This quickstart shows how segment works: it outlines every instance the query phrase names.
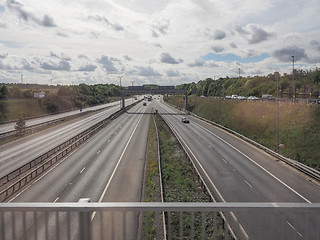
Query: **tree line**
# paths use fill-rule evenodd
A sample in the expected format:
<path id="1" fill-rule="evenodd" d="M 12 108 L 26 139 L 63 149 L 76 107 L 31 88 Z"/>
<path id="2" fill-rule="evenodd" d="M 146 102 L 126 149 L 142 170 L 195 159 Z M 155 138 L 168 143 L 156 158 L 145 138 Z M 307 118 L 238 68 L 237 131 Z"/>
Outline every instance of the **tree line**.
<path id="1" fill-rule="evenodd" d="M 7 121 L 10 109 L 10 101 L 17 105 L 20 102 L 15 100 L 37 101 L 37 103 L 43 111 L 43 114 L 48 113 L 55 113 L 70 110 L 76 108 L 83 108 L 89 106 L 107 103 L 110 102 L 113 97 L 120 97 L 120 86 L 113 84 L 101 84 L 91 85 L 83 84 L 68 86 L 53 86 L 33 84 L 0 84 L 0 121 Z M 42 98 L 34 98 L 34 92 L 44 92 L 45 96 Z M 25 115 L 25 113 L 21 113 L 21 115 Z"/>
<path id="2" fill-rule="evenodd" d="M 245 96 L 255 96 L 260 97 L 264 94 L 277 95 L 277 77 L 275 73 L 265 76 L 243 77 L 231 78 L 227 77 L 214 80 L 211 77 L 204 80 L 201 80 L 197 83 L 193 82 L 191 83 L 179 85 L 175 88 L 187 90 L 189 95 L 194 94 L 201 96 L 222 96 L 222 97 L 235 94 Z M 298 92 L 313 92 L 315 96 L 319 95 L 320 81 L 320 71 L 317 67 L 315 70 L 305 71 L 307 70 L 294 70 L 293 75 L 284 73 L 279 79 L 279 86 L 282 92 L 292 92 L 294 88 Z"/>

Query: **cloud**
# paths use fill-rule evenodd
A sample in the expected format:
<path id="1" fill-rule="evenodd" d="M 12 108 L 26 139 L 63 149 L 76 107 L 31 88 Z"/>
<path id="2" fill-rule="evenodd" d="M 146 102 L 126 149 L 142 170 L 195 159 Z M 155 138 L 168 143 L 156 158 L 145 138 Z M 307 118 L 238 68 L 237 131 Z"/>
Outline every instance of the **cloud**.
<path id="1" fill-rule="evenodd" d="M 97 66 L 92 64 L 88 64 L 84 66 L 83 66 L 78 69 L 78 71 L 84 71 L 91 72 L 96 71 L 94 70 L 98 67 Z"/>
<path id="2" fill-rule="evenodd" d="M 0 28 L 6 28 L 7 26 L 7 24 L 5 23 L 1 23 L 0 21 Z"/>
<path id="3" fill-rule="evenodd" d="M 219 46 L 216 46 L 212 47 L 212 50 L 217 53 L 221 52 L 225 49 L 223 47 Z"/>
<path id="4" fill-rule="evenodd" d="M 269 33 L 256 25 L 252 24 L 248 24 L 245 28 L 243 28 L 240 26 L 236 26 L 236 31 L 245 38 L 246 38 L 249 44 L 256 44 L 267 40 L 274 36 L 274 33 Z"/>
<path id="5" fill-rule="evenodd" d="M 52 61 L 48 63 L 49 62 L 43 62 L 40 67 L 45 70 L 53 70 L 66 71 L 70 71 L 71 69 L 70 63 L 68 61 L 64 60 L 60 60 L 58 63 L 52 62 Z"/>
<path id="6" fill-rule="evenodd" d="M 39 22 L 39 24 L 45 27 L 55 27 L 56 25 L 54 22 L 53 18 L 49 17 L 48 15 L 44 15 L 43 20 Z"/>
<path id="7" fill-rule="evenodd" d="M 180 71 L 170 69 L 166 71 L 166 75 L 169 77 L 176 77 L 182 75 L 178 72 Z"/>
<path id="8" fill-rule="evenodd" d="M 92 19 L 99 22 L 103 22 L 105 23 L 113 29 L 113 30 L 118 31 L 124 31 L 124 27 L 117 23 L 111 23 L 106 17 L 97 15 L 95 16 L 89 16 L 88 19 Z"/>
<path id="9" fill-rule="evenodd" d="M 154 22 L 151 27 L 152 27 L 151 32 L 152 30 L 152 36 L 156 38 L 161 36 L 159 35 L 166 35 L 170 25 L 170 21 L 166 20 L 167 21 L 159 22 Z"/>
<path id="10" fill-rule="evenodd" d="M 123 58 L 128 61 L 132 61 L 134 59 L 128 56 L 129 55 L 124 55 Z"/>
<path id="11" fill-rule="evenodd" d="M 32 65 L 28 60 L 23 58 L 21 61 L 23 68 L 22 66 L 23 70 L 34 71 L 34 67 Z"/>
<path id="12" fill-rule="evenodd" d="M 106 69 L 106 70 L 108 74 L 111 73 L 118 73 L 118 69 L 114 66 L 114 64 L 112 60 L 113 58 L 108 59 L 110 58 L 109 57 L 104 55 L 99 59 L 96 61 L 101 64 L 102 64 L 104 69 Z"/>
<path id="13" fill-rule="evenodd" d="M 174 59 L 169 53 L 161 53 L 161 61 L 162 63 L 173 64 L 178 64 L 183 62 L 183 59 L 179 58 L 178 60 Z"/>
<path id="14" fill-rule="evenodd" d="M 137 75 L 142 76 L 148 76 L 146 77 L 155 76 L 161 76 L 161 75 L 158 71 L 154 70 L 151 66 L 145 67 L 140 66 L 136 66 L 137 71 L 138 69 Z"/>
<path id="15" fill-rule="evenodd" d="M 55 27 L 57 26 L 54 21 L 50 16 L 46 15 L 44 15 L 42 19 L 37 17 L 31 13 L 26 11 L 23 9 L 23 5 L 13 0 L 8 0 L 7 3 L 8 8 L 9 8 L 17 12 L 20 18 L 27 22 L 30 20 L 36 23 L 41 26 L 46 27 Z"/>
<path id="16" fill-rule="evenodd" d="M 292 60 L 292 56 L 294 56 L 295 61 L 299 61 L 299 60 L 303 59 L 307 60 L 308 58 L 307 54 L 305 53 L 305 49 L 297 47 L 298 46 L 289 46 L 275 51 L 270 55 L 283 62 L 291 62 Z"/>
<path id="17" fill-rule="evenodd" d="M 7 57 L 8 57 L 8 53 L 4 54 L 0 54 L 0 58 L 3 59 Z"/>
<path id="18" fill-rule="evenodd" d="M 233 41 L 231 44 L 230 42 L 230 47 L 233 48 L 237 48 L 237 46 Z"/>
<path id="19" fill-rule="evenodd" d="M 216 40 L 220 40 L 225 38 L 226 37 L 226 33 L 224 31 L 220 30 L 216 30 L 213 36 L 214 39 Z"/>
<path id="20" fill-rule="evenodd" d="M 206 63 L 203 59 L 197 58 L 199 59 L 195 59 L 192 63 L 186 64 L 190 67 L 203 67 Z"/>

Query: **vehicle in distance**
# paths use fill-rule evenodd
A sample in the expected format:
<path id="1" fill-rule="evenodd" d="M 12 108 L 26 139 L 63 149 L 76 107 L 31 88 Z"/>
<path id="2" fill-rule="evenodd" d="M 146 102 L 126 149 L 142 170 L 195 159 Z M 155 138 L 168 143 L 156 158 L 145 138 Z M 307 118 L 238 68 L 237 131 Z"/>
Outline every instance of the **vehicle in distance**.
<path id="1" fill-rule="evenodd" d="M 143 102 L 143 106 L 146 106 L 147 105 L 146 102 Z"/>
<path id="2" fill-rule="evenodd" d="M 183 117 L 182 120 L 183 123 L 189 123 L 189 119 L 187 117 Z"/>
<path id="3" fill-rule="evenodd" d="M 231 99 L 238 99 L 238 95 L 233 95 L 232 94 Z"/>
<path id="4" fill-rule="evenodd" d="M 275 100 L 275 97 L 271 95 L 267 94 L 263 94 L 265 95 L 262 95 L 262 100 Z"/>
<path id="5" fill-rule="evenodd" d="M 148 96 L 147 100 L 150 101 L 152 100 L 152 96 Z"/>
<path id="6" fill-rule="evenodd" d="M 246 97 L 242 96 L 238 96 L 238 100 L 246 100 Z"/>
<path id="7" fill-rule="evenodd" d="M 255 96 L 250 96 L 246 99 L 251 100 L 259 100 L 259 98 Z"/>

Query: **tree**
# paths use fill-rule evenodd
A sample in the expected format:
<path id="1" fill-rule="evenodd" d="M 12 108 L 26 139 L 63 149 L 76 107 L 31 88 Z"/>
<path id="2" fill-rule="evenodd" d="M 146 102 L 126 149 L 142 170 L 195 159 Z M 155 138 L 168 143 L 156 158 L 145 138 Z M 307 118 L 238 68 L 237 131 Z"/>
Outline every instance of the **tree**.
<path id="1" fill-rule="evenodd" d="M 19 135 L 23 135 L 24 131 L 25 131 L 26 125 L 25 121 L 23 117 L 20 117 L 16 122 L 15 126 L 14 126 L 18 134 Z"/>
<path id="2" fill-rule="evenodd" d="M 3 100 L 7 99 L 9 93 L 8 89 L 6 85 L 3 85 L 0 92 L 0 99 Z"/>

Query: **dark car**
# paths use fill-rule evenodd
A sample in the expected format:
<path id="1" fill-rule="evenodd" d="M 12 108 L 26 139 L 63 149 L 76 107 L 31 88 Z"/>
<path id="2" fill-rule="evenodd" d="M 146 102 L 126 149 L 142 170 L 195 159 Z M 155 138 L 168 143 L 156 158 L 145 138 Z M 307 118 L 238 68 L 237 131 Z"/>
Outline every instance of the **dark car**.
<path id="1" fill-rule="evenodd" d="M 183 117 L 182 120 L 183 123 L 189 123 L 189 119 L 187 117 Z"/>
<path id="2" fill-rule="evenodd" d="M 145 102 L 143 102 L 143 106 L 146 106 L 148 104 Z"/>

